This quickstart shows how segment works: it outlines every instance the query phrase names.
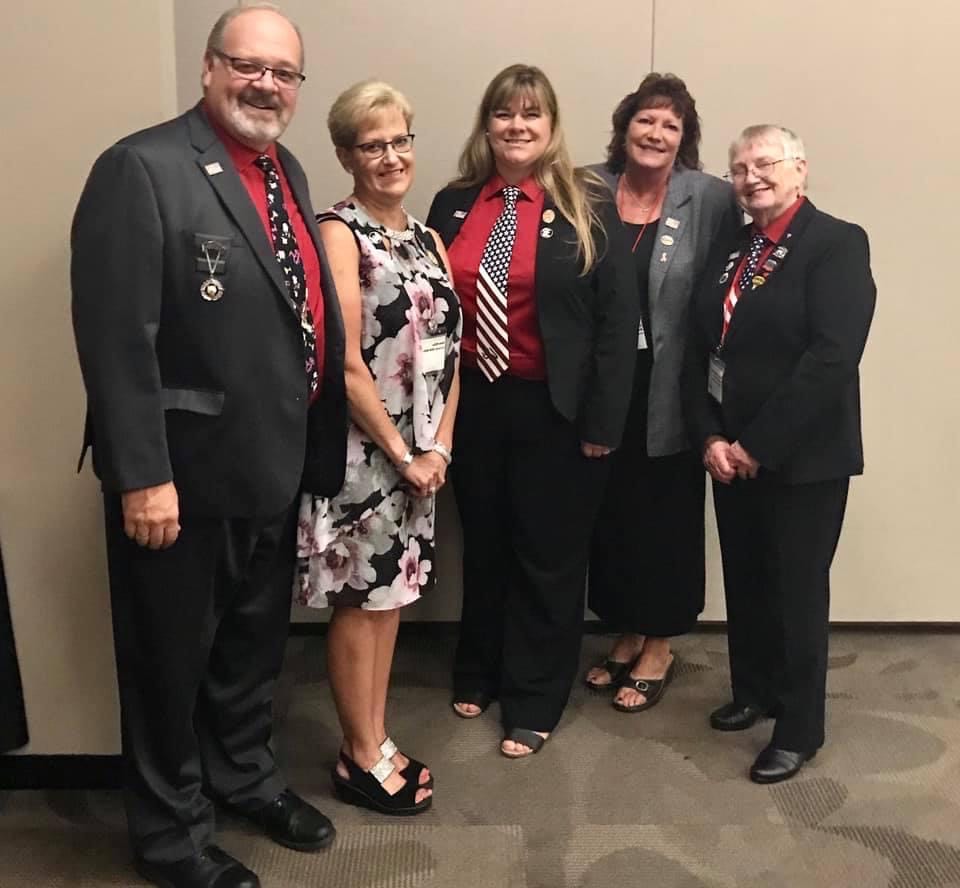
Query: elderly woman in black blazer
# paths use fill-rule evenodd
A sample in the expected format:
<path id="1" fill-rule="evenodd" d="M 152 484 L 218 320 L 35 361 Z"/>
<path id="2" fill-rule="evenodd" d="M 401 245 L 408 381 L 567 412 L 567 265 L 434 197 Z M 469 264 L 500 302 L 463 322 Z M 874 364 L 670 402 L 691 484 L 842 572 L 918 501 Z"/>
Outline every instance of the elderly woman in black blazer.
<path id="1" fill-rule="evenodd" d="M 631 246 L 641 315 L 631 406 L 621 447 L 611 457 L 611 471 L 594 534 L 589 569 L 588 606 L 611 628 L 621 633 L 603 663 L 590 669 L 585 680 L 593 691 L 615 691 L 613 707 L 626 712 L 640 712 L 658 703 L 675 671 L 670 638 L 691 631 L 704 605 L 704 473 L 699 454 L 691 448 L 683 420 L 679 387 L 692 291 L 716 239 L 730 240 L 743 222 L 729 183 L 699 170 L 700 124 L 694 100 L 679 77 L 651 72 L 616 108 L 606 164 L 592 168 L 610 187 Z"/>
<path id="2" fill-rule="evenodd" d="M 614 205 L 600 182 L 591 188 L 587 177 L 573 168 L 566 149 L 554 90 L 540 69 L 514 64 L 497 75 L 487 88 L 461 158 L 459 178 L 436 196 L 427 221 L 447 244 L 455 284 L 464 312 L 460 408 L 455 429 L 456 452 L 451 473 L 463 527 L 463 613 L 454 669 L 453 709 L 463 718 L 476 717 L 498 696 L 505 733 L 500 751 L 515 759 L 538 751 L 559 720 L 577 670 L 589 537 L 606 474 L 606 455 L 619 444 L 630 395 L 638 320 L 634 286 Z"/>
<path id="3" fill-rule="evenodd" d="M 858 367 L 874 311 L 876 290 L 871 274 L 867 236 L 860 227 L 822 213 L 804 195 L 807 167 L 802 140 L 783 127 L 763 125 L 746 128 L 730 149 L 730 174 L 738 200 L 754 222 L 714 252 L 694 302 L 690 346 L 683 376 L 684 409 L 712 482 L 723 562 L 733 700 L 710 714 L 712 727 L 723 732 L 747 729 L 764 715 L 776 718 L 773 736 L 749 770 L 753 782 L 772 783 L 793 777 L 823 744 L 829 608 L 829 571 L 841 529 L 850 477 L 863 471 Z"/>

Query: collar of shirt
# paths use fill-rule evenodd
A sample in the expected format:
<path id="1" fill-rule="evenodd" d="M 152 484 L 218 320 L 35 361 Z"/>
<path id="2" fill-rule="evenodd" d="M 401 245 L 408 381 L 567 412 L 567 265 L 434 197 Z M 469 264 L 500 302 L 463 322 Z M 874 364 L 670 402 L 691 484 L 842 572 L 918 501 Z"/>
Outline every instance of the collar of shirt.
<path id="1" fill-rule="evenodd" d="M 204 115 L 229 155 L 238 173 L 241 173 L 253 164 L 256 159 L 263 154 L 268 155 L 279 169 L 279 164 L 275 143 L 270 144 L 265 151 L 259 151 L 240 142 L 228 132 L 217 122 L 204 103 L 203 108 Z"/>
<path id="2" fill-rule="evenodd" d="M 768 240 L 774 244 L 780 243 L 798 211 L 805 201 L 805 197 L 801 196 L 792 204 L 778 217 L 760 231 Z M 753 230 L 757 230 L 757 226 L 753 225 Z"/>
<path id="3" fill-rule="evenodd" d="M 508 184 L 499 173 L 495 173 L 493 177 L 486 182 L 479 196 L 479 200 L 488 200 L 500 195 Z M 535 201 L 542 195 L 543 190 L 532 175 L 517 184 L 523 198 L 530 201 Z"/>

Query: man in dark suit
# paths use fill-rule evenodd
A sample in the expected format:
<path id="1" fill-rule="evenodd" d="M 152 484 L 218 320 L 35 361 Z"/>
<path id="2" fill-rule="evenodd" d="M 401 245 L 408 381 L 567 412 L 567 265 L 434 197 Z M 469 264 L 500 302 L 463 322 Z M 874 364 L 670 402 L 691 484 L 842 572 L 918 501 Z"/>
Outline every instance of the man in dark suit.
<path id="1" fill-rule="evenodd" d="M 125 138 L 97 159 L 78 205 L 72 231 L 73 316 L 79 357 L 88 396 L 87 439 L 104 492 L 107 542 L 126 766 L 126 808 L 138 871 L 156 884 L 178 888 L 243 888 L 260 884 L 255 875 L 213 844 L 213 799 L 255 823 L 282 845 L 305 851 L 326 847 L 335 835 L 330 821 L 286 787 L 270 749 L 273 687 L 282 662 L 289 618 L 298 491 L 333 495 L 342 483 L 345 453 L 342 318 L 316 226 L 303 170 L 292 155 L 276 143 L 293 114 L 303 76 L 303 47 L 296 26 L 274 9 L 256 5 L 230 9 L 213 27 L 203 60 L 204 100 L 180 117 Z"/>
<path id="2" fill-rule="evenodd" d="M 752 781 L 767 784 L 792 778 L 824 743 L 829 604 L 829 572 L 842 528 L 850 477 L 863 471 L 858 368 L 874 312 L 876 289 L 871 273 L 868 239 L 862 228 L 823 213 L 804 197 L 807 168 L 802 140 L 785 128 L 762 125 L 746 129 L 730 149 L 730 173 L 737 199 L 753 220 L 732 242 L 717 244 L 691 308 L 691 339 L 683 376 L 683 401 L 690 433 L 712 478 L 723 566 L 733 700 L 711 713 L 711 727 L 721 731 L 745 730 L 766 714 L 777 718 L 772 737 L 749 770 Z"/>

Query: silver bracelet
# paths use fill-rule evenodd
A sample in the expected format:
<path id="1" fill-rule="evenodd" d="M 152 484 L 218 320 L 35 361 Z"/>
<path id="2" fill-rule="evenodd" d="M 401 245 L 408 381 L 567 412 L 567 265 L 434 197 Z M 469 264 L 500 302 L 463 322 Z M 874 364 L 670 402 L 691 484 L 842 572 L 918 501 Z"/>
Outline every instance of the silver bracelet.
<path id="1" fill-rule="evenodd" d="M 439 442 L 435 442 L 432 448 L 433 451 L 439 453 L 448 466 L 452 463 L 452 453 L 446 446 Z"/>

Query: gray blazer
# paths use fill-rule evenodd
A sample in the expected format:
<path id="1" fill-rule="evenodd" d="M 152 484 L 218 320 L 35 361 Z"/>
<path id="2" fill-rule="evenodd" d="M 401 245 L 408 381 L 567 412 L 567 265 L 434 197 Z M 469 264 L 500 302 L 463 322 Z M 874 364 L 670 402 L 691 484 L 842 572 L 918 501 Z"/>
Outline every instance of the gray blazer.
<path id="1" fill-rule="evenodd" d="M 699 171 L 677 168 L 671 176 L 658 227 L 648 281 L 650 324 L 648 339 L 652 339 L 654 361 L 649 391 L 647 451 L 650 457 L 664 456 L 691 449 L 682 413 L 680 393 L 680 378 L 687 338 L 689 308 L 695 284 L 704 270 L 711 246 L 716 238 L 730 242 L 742 226 L 744 217 L 734 199 L 732 187 L 721 179 Z M 616 192 L 618 178 L 603 163 L 587 167 Z"/>

